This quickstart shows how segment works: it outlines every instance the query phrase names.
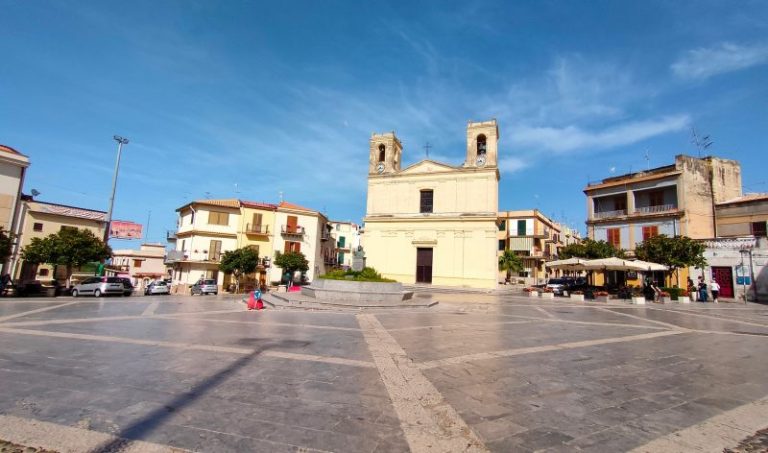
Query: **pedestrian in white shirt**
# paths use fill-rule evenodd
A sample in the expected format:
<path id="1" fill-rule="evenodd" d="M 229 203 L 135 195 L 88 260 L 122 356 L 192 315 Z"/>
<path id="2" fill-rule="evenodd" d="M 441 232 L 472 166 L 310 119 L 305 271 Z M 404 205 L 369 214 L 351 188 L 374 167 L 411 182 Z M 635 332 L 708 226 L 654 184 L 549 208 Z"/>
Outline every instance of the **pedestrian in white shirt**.
<path id="1" fill-rule="evenodd" d="M 718 297 L 720 289 L 720 285 L 713 279 L 711 283 L 711 289 L 713 300 L 714 303 L 718 303 Z"/>

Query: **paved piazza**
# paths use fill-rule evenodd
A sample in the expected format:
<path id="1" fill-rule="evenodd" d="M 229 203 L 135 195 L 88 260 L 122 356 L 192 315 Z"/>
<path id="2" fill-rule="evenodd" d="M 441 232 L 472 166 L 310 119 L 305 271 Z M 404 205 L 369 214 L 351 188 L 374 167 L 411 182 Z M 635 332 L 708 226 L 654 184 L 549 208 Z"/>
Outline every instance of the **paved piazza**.
<path id="1" fill-rule="evenodd" d="M 475 294 L 420 294 L 416 297 L 441 301 L 431 309 L 350 312 L 291 310 L 246 311 L 241 303 L 226 297 L 168 297 L 20 299 L 0 299 L 0 439 L 60 451 L 279 451 L 399 452 L 404 451 L 648 451 L 719 451 L 736 448 L 768 423 L 768 307 L 752 304 L 636 306 L 533 301 L 522 297 Z"/>

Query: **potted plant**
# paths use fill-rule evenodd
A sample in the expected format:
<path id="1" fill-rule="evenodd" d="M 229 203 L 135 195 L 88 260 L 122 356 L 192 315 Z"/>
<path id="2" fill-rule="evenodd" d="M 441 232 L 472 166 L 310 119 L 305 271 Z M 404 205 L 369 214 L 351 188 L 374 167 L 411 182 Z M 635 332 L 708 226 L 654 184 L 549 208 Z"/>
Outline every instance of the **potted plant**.
<path id="1" fill-rule="evenodd" d="M 672 302 L 672 299 L 670 293 L 665 291 L 661 291 L 660 290 L 659 295 L 658 303 L 664 304 L 668 304 Z"/>
<path id="2" fill-rule="evenodd" d="M 683 303 L 690 303 L 691 301 L 691 295 L 689 291 L 685 289 L 682 289 L 679 296 L 678 297 L 678 302 Z"/>
<path id="3" fill-rule="evenodd" d="M 539 297 L 539 289 L 534 287 L 525 287 L 523 291 L 528 294 L 529 297 Z"/>
<path id="4" fill-rule="evenodd" d="M 585 299 L 584 292 L 582 291 L 578 291 L 578 290 L 570 293 L 570 299 L 574 301 L 582 301 L 582 303 Z"/>
<path id="5" fill-rule="evenodd" d="M 554 293 L 552 289 L 548 288 L 544 287 L 546 288 L 542 288 L 540 295 L 541 298 L 546 299 L 554 299 Z"/>
<path id="6" fill-rule="evenodd" d="M 606 304 L 609 300 L 609 293 L 605 291 L 598 291 L 594 293 L 596 303 L 597 302 L 606 302 Z"/>

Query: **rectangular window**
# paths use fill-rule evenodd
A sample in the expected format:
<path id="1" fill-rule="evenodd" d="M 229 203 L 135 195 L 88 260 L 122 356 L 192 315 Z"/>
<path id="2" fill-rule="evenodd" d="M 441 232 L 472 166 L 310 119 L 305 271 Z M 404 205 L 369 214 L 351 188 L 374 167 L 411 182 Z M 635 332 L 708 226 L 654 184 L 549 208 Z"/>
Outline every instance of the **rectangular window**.
<path id="1" fill-rule="evenodd" d="M 287 220 L 286 231 L 288 233 L 294 233 L 298 232 L 298 220 L 297 216 L 287 216 Z"/>
<path id="2" fill-rule="evenodd" d="M 764 221 L 761 221 L 763 222 L 754 222 L 751 224 L 752 234 L 753 236 L 758 237 L 764 237 L 768 235 L 766 226 L 768 222 Z"/>
<path id="3" fill-rule="evenodd" d="M 345 258 L 345 253 L 343 252 L 339 252 L 338 257 L 338 264 L 343 266 Z"/>
<path id="4" fill-rule="evenodd" d="M 619 249 L 621 246 L 620 232 L 620 228 L 608 228 L 607 231 L 607 242 L 613 246 L 614 248 Z"/>
<path id="5" fill-rule="evenodd" d="M 186 240 L 185 242 L 185 240 L 182 240 L 181 249 L 182 253 L 185 249 Z"/>
<path id="6" fill-rule="evenodd" d="M 502 239 L 498 240 L 498 250 L 500 251 L 504 251 L 506 248 L 506 240 Z"/>
<path id="7" fill-rule="evenodd" d="M 645 226 L 643 227 L 642 228 L 642 233 L 643 241 L 647 240 L 651 238 L 659 235 L 658 230 L 658 226 Z"/>
<path id="8" fill-rule="evenodd" d="M 664 205 L 664 192 L 662 191 L 653 191 L 649 193 L 649 206 L 659 206 Z"/>
<path id="9" fill-rule="evenodd" d="M 39 269 L 39 276 L 44 277 L 49 275 L 49 269 L 45 268 L 41 268 L 43 269 Z"/>
<path id="10" fill-rule="evenodd" d="M 420 190 L 420 213 L 433 213 L 433 190 Z"/>
<path id="11" fill-rule="evenodd" d="M 222 241 L 218 240 L 211 240 L 209 248 L 208 253 L 209 260 L 216 261 L 220 260 L 221 253 Z"/>
<path id="12" fill-rule="evenodd" d="M 215 225 L 229 225 L 229 213 L 225 212 L 211 211 L 209 213 L 209 219 L 208 224 Z"/>
<path id="13" fill-rule="evenodd" d="M 345 238 L 344 236 L 340 236 L 337 243 L 337 247 L 340 248 L 345 248 Z"/>
<path id="14" fill-rule="evenodd" d="M 286 241 L 284 245 L 284 253 L 296 252 L 300 252 L 301 250 L 301 244 L 300 242 L 296 242 Z"/>
<path id="15" fill-rule="evenodd" d="M 500 221 L 500 222 L 498 227 L 499 231 L 505 231 L 506 227 L 506 221 L 504 220 Z"/>
<path id="16" fill-rule="evenodd" d="M 517 223 L 517 235 L 520 236 L 525 236 L 526 234 L 526 220 L 518 220 Z"/>
<path id="17" fill-rule="evenodd" d="M 142 260 L 134 259 L 133 262 L 133 267 L 136 268 L 140 268 L 142 264 Z"/>
<path id="18" fill-rule="evenodd" d="M 33 226 L 33 231 L 38 232 L 42 232 L 43 230 L 43 224 L 41 223 L 34 223 Z"/>

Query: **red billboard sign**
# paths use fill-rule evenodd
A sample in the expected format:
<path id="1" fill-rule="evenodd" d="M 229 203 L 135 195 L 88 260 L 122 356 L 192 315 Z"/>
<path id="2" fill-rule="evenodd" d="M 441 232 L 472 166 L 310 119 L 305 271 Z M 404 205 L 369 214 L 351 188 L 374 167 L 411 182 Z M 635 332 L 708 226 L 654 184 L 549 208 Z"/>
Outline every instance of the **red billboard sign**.
<path id="1" fill-rule="evenodd" d="M 134 222 L 117 220 L 113 220 L 110 225 L 110 238 L 125 239 L 142 239 L 142 225 Z"/>

